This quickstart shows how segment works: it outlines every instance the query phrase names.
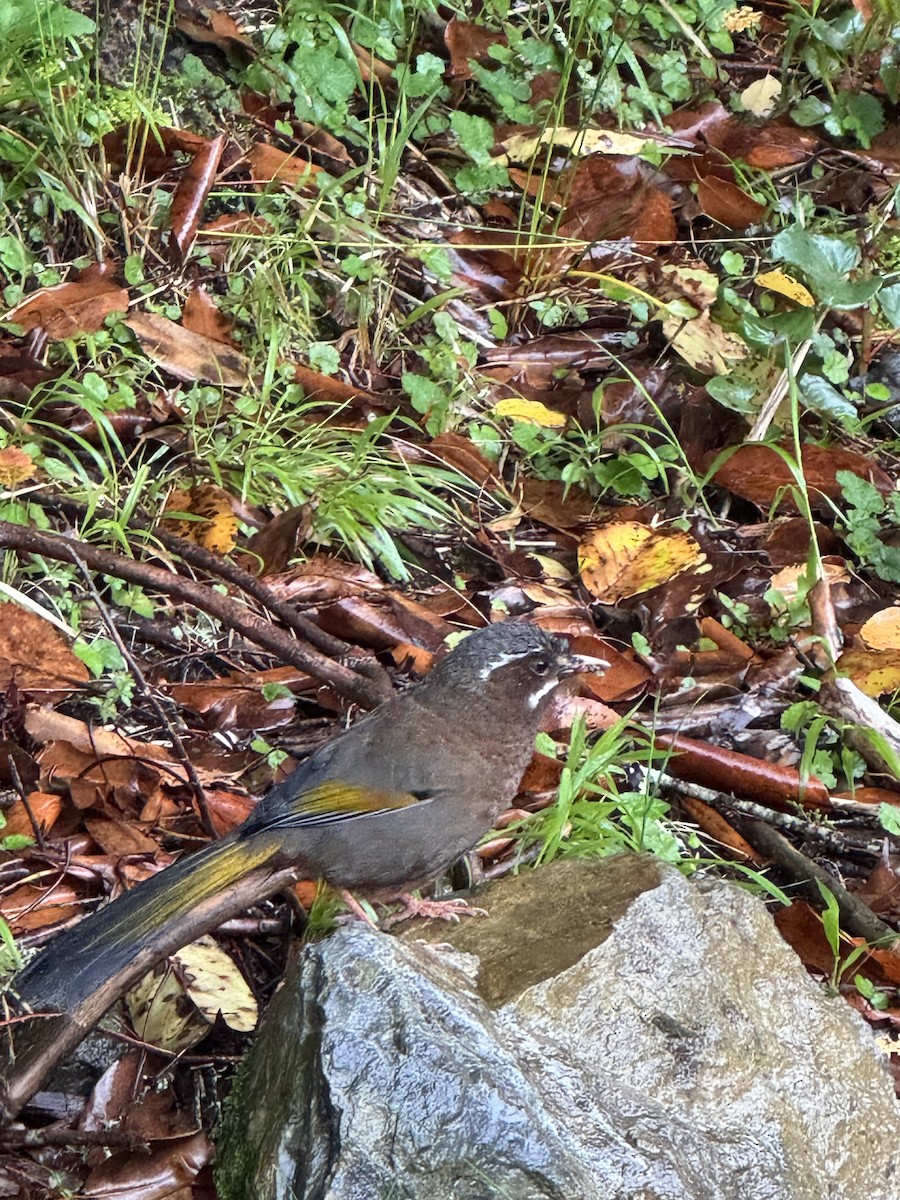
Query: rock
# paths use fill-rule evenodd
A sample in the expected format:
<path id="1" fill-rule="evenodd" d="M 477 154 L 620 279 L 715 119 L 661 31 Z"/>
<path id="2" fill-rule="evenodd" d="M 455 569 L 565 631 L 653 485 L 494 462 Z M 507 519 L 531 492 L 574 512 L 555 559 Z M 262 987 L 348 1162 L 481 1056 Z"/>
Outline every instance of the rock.
<path id="1" fill-rule="evenodd" d="M 861 1019 L 808 978 L 759 901 L 727 883 L 693 883 L 645 858 L 562 863 L 496 883 L 478 895 L 492 917 L 439 932 L 463 953 L 354 926 L 306 949 L 268 1010 L 255 1045 L 244 1062 L 219 1144 L 220 1200 L 489 1200 L 894 1200 L 900 1193 L 900 1124 L 887 1071 Z M 627 909 L 610 894 L 638 895 Z"/>

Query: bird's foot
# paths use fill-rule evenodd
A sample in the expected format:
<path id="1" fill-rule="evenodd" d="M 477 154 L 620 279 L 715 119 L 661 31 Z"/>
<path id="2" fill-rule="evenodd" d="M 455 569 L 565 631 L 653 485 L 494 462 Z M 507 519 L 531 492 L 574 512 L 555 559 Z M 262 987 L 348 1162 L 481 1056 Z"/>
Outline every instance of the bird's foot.
<path id="1" fill-rule="evenodd" d="M 440 919 L 457 922 L 463 917 L 484 917 L 488 915 L 484 909 L 470 906 L 464 898 L 458 897 L 442 900 L 423 899 L 408 893 L 403 893 L 396 898 L 404 905 L 400 910 L 384 918 L 380 923 L 381 929 L 387 929 L 400 922 L 415 917 L 421 917 L 429 919 Z"/>

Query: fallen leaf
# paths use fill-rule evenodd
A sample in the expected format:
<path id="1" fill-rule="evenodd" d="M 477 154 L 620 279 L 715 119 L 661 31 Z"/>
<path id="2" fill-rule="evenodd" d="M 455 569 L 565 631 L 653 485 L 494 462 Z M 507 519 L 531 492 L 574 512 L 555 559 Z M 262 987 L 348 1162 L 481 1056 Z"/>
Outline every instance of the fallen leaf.
<path id="1" fill-rule="evenodd" d="M 196 234 L 206 201 L 215 178 L 225 145 L 225 135 L 218 135 L 198 149 L 179 181 L 172 199 L 171 214 L 172 240 L 169 252 L 176 262 L 183 263 Z"/>
<path id="2" fill-rule="evenodd" d="M 254 183 L 263 187 L 274 181 L 292 186 L 308 184 L 313 176 L 321 172 L 321 168 L 294 153 L 287 153 L 265 142 L 258 142 L 249 151 L 248 158 Z"/>
<path id="3" fill-rule="evenodd" d="M 878 611 L 863 624 L 859 632 L 867 647 L 874 650 L 900 650 L 900 606 L 893 606 Z"/>
<path id="4" fill-rule="evenodd" d="M 7 446 L 0 450 L 0 486 L 12 489 L 31 477 L 36 473 L 33 460 L 28 453 L 14 446 Z"/>
<path id="5" fill-rule="evenodd" d="M 551 409 L 542 403 L 517 397 L 497 401 L 493 408 L 494 416 L 550 428 L 564 427 L 568 418 L 562 413 Z"/>
<path id="6" fill-rule="evenodd" d="M 8 600 L 0 606 L 0 691 L 6 691 L 12 684 L 39 701 L 46 698 L 61 699 L 71 694 L 89 679 L 90 675 L 86 666 L 70 649 L 67 639 L 50 622 L 34 612 Z"/>
<path id="7" fill-rule="evenodd" d="M 800 283 L 792 277 L 784 272 L 778 269 L 756 275 L 754 282 L 759 286 L 783 296 L 804 307 L 814 307 L 816 302 L 811 293 Z"/>
<path id="8" fill-rule="evenodd" d="M 748 347 L 738 335 L 727 331 L 713 321 L 708 312 L 703 312 L 698 317 L 685 321 L 672 316 L 664 321 L 663 329 L 671 345 L 688 364 L 704 374 L 723 375 L 730 373 L 736 363 L 747 357 Z"/>
<path id="9" fill-rule="evenodd" d="M 113 313 L 125 313 L 128 308 L 128 291 L 114 283 L 115 262 L 94 263 L 79 272 L 72 280 L 35 292 L 2 318 L 15 323 L 25 331 L 42 328 L 50 340 L 63 340 L 80 334 L 93 333 L 102 329 L 106 318 Z"/>
<path id="10" fill-rule="evenodd" d="M 507 45 L 507 39 L 505 35 L 469 21 L 461 20 L 453 15 L 444 28 L 444 42 L 450 54 L 451 73 L 456 79 L 464 80 L 472 79 L 473 74 L 470 64 L 472 60 L 484 64 L 490 63 L 489 51 L 493 45 Z"/>
<path id="11" fill-rule="evenodd" d="M 770 446 L 756 443 L 739 447 L 716 472 L 713 479 L 716 484 L 764 509 L 772 505 L 776 498 L 788 508 L 796 511 L 796 505 L 790 496 L 789 489 L 796 484 L 792 471 L 780 453 Z M 889 477 L 870 459 L 856 452 L 827 447 L 805 446 L 802 450 L 802 469 L 812 507 L 831 512 L 830 507 L 822 497 L 839 500 L 843 492 L 836 477 L 839 472 L 848 471 L 870 482 L 884 494 L 888 494 L 893 486 Z M 784 450 L 793 458 L 793 447 L 785 446 Z"/>
<path id="12" fill-rule="evenodd" d="M 245 1033 L 256 1027 L 258 1008 L 247 984 L 234 962 L 208 934 L 173 954 L 169 961 L 143 977 L 126 995 L 126 1002 L 133 1027 L 141 1039 L 171 1053 L 181 1053 L 197 1044 L 209 1033 L 219 1013 L 229 1027 Z"/>
<path id="13" fill-rule="evenodd" d="M 696 541 L 686 532 L 663 533 L 633 521 L 604 526 L 589 533 L 582 541 L 578 550 L 578 566 L 582 581 L 594 598 L 609 605 L 658 587 L 674 577 L 705 562 L 705 555 Z"/>
<path id="14" fill-rule="evenodd" d="M 761 222 L 767 211 L 766 206 L 755 200 L 736 184 L 728 180 L 721 179 L 709 174 L 700 180 L 697 187 L 697 199 L 703 212 L 712 219 L 733 230 L 743 230 L 754 224 Z"/>
<path id="15" fill-rule="evenodd" d="M 788 604 L 797 598 L 800 579 L 807 575 L 807 563 L 794 563 L 781 568 L 770 580 L 770 589 L 780 594 L 784 602 Z M 822 574 L 830 585 L 849 582 L 850 576 L 844 564 L 822 561 Z M 773 612 L 783 611 L 785 604 L 770 600 L 769 605 Z"/>
<path id="16" fill-rule="evenodd" d="M 223 488 L 211 483 L 203 483 L 187 489 L 173 489 L 168 496 L 160 526 L 165 532 L 206 549 L 218 555 L 225 555 L 233 549 L 236 543 L 238 522 L 235 515 L 232 497 Z"/>
<path id="17" fill-rule="evenodd" d="M 187 329 L 204 337 L 234 347 L 235 343 L 232 337 L 234 321 L 221 310 L 203 286 L 194 285 L 189 292 L 184 304 L 182 315 L 182 326 Z"/>
<path id="18" fill-rule="evenodd" d="M 852 648 L 841 654 L 835 665 L 839 674 L 849 678 L 866 696 L 875 697 L 900 689 L 900 650 L 892 649 L 878 649 Z"/>
<path id="19" fill-rule="evenodd" d="M 177 379 L 186 382 L 198 381 L 225 387 L 244 388 L 249 381 L 249 362 L 245 356 L 220 342 L 193 332 L 162 316 L 148 313 L 136 313 L 124 322 L 134 332 L 147 356 Z"/>
<path id="20" fill-rule="evenodd" d="M 744 110 L 758 117 L 767 117 L 773 112 L 780 97 L 783 89 L 782 82 L 771 74 L 765 76 L 753 82 L 740 93 L 739 99 Z"/>

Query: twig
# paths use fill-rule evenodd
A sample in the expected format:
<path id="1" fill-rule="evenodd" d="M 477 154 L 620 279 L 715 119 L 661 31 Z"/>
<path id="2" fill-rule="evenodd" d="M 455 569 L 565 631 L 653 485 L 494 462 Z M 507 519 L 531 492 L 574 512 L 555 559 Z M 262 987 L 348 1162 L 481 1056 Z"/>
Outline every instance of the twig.
<path id="1" fill-rule="evenodd" d="M 272 652 L 284 662 L 295 666 L 332 687 L 342 695 L 366 708 L 374 708 L 385 698 L 382 688 L 348 668 L 329 659 L 315 649 L 304 647 L 284 631 L 261 618 L 245 605 L 208 588 L 168 571 L 74 540 L 0 520 L 0 549 L 10 549 L 35 554 L 76 565 L 81 558 L 92 570 L 157 590 L 173 598 L 190 604 L 209 614 L 250 640 Z"/>
<path id="2" fill-rule="evenodd" d="M 351 650 L 347 643 L 324 631 L 290 605 L 278 600 L 266 584 L 228 559 L 217 556 L 205 548 L 155 528 L 152 535 L 156 541 L 187 564 L 224 580 L 254 598 L 286 627 L 297 633 L 325 654 L 333 658 L 340 658 Z M 47 495 L 36 495 L 29 498 L 47 509 L 84 520 L 88 507 L 52 493 Z M 131 521 L 127 528 L 148 532 L 150 528 L 149 523 L 141 524 Z"/>
<path id="3" fill-rule="evenodd" d="M 146 1138 L 137 1137 L 124 1130 L 115 1129 L 99 1130 L 75 1130 L 68 1128 L 47 1127 L 38 1129 L 8 1128 L 0 1130 L 0 1146 L 12 1148 L 29 1148 L 79 1146 L 93 1146 L 123 1148 L 128 1150 L 149 1152 L 150 1145 Z"/>
<path id="4" fill-rule="evenodd" d="M 843 923 L 848 932 L 871 943 L 878 943 L 893 951 L 900 947 L 900 936 L 896 930 L 878 918 L 859 897 L 849 892 L 838 880 L 799 851 L 766 821 L 748 817 L 740 821 L 744 836 L 814 900 L 821 902 L 821 896 L 815 881 L 821 882 L 834 896 L 837 901 Z"/>
<path id="5" fill-rule="evenodd" d="M 126 663 L 140 693 L 153 709 L 162 725 L 167 730 L 174 754 L 184 769 L 192 789 L 203 829 L 213 840 L 218 836 L 209 809 L 204 789 L 194 764 L 187 753 L 181 738 L 171 722 L 155 691 L 149 687 L 134 657 L 126 646 L 85 564 L 81 559 L 77 559 L 77 564 L 110 636 Z"/>

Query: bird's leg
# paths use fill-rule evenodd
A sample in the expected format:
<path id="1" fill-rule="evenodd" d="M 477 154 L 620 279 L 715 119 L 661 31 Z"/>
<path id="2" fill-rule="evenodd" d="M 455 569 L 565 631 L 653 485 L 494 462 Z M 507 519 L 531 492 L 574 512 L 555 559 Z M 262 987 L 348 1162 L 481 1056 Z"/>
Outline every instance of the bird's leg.
<path id="1" fill-rule="evenodd" d="M 337 889 L 337 893 L 340 898 L 345 904 L 353 917 L 362 921 L 366 924 L 373 928 L 379 928 L 378 922 L 372 917 L 352 894 L 348 889 Z M 338 921 L 348 918 L 338 917 Z"/>
<path id="2" fill-rule="evenodd" d="M 381 929 L 387 929 L 395 924 L 410 918 L 417 917 L 447 920 L 457 922 L 464 916 L 480 917 L 489 915 L 485 910 L 470 906 L 464 898 L 458 897 L 443 900 L 423 899 L 410 893 L 402 893 L 396 897 L 404 906 L 400 910 L 384 918 L 380 923 Z"/>

